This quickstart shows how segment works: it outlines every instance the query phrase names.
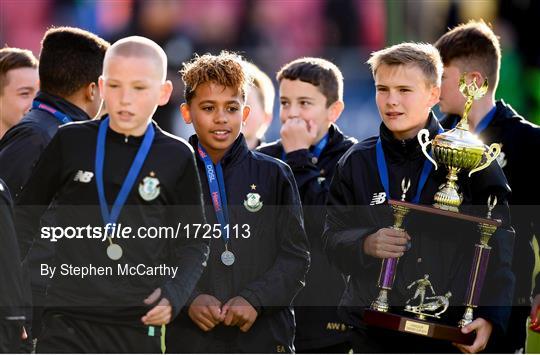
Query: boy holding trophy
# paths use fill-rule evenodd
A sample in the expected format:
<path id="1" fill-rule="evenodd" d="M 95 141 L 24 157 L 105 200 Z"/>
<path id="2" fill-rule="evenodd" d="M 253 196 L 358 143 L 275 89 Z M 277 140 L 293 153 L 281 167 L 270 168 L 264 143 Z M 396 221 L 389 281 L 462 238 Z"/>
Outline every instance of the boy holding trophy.
<path id="1" fill-rule="evenodd" d="M 478 239 L 478 232 L 470 223 L 411 212 L 392 227 L 392 214 L 386 203 L 390 199 L 407 201 L 417 205 L 433 205 L 436 192 L 446 179 L 446 169 L 434 169 L 424 155 L 417 134 L 425 128 L 431 139 L 444 131 L 430 109 L 439 101 L 442 64 L 438 51 L 429 44 L 403 43 L 373 53 L 368 63 L 372 67 L 376 88 L 376 101 L 382 120 L 379 136 L 366 139 L 352 147 L 339 162 L 330 190 L 325 233 L 323 243 L 328 257 L 343 273 L 349 275 L 347 287 L 340 304 L 345 321 L 353 327 L 351 338 L 355 352 L 443 352 L 452 352 L 451 342 L 416 336 L 421 332 L 407 331 L 397 332 L 366 324 L 363 311 L 366 307 L 385 312 L 411 312 L 432 308 L 439 312 L 438 307 L 428 307 L 427 302 L 436 299 L 446 313 L 429 316 L 457 326 L 462 310 L 473 257 L 474 244 Z M 503 223 L 491 238 L 490 245 L 493 249 L 480 299 L 481 306 L 474 310 L 476 319 L 461 328 L 462 333 L 476 333 L 473 345 L 454 344 L 465 352 L 479 352 L 485 347 L 493 331 L 504 330 L 507 321 L 513 288 L 514 277 L 510 269 L 513 238 L 508 226 L 508 210 L 506 201 L 509 190 L 501 169 L 493 163 L 470 177 L 459 173 L 459 190 L 463 211 L 472 211 L 471 205 L 477 205 L 485 216 L 487 198 L 497 198 L 498 203 L 491 214 Z M 390 280 L 386 299 L 380 299 L 378 281 L 382 260 L 394 260 L 395 274 Z M 415 289 L 408 287 L 415 282 L 424 286 L 426 305 L 422 296 L 415 300 Z M 388 342 L 389 337 L 397 341 Z"/>

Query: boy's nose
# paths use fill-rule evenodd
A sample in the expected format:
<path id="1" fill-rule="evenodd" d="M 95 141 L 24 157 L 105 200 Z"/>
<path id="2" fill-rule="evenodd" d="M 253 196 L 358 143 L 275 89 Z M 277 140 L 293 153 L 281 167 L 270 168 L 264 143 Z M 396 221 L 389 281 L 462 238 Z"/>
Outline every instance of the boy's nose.
<path id="1" fill-rule="evenodd" d="M 298 105 L 291 105 L 288 110 L 287 114 L 287 118 L 291 119 L 292 118 L 299 118 L 299 110 L 297 106 Z"/>
<path id="2" fill-rule="evenodd" d="M 228 121 L 227 115 L 225 111 L 219 110 L 218 110 L 214 118 L 215 122 L 220 123 L 227 123 Z"/>
<path id="3" fill-rule="evenodd" d="M 123 90 L 121 94 L 121 102 L 123 105 L 131 103 L 131 94 L 130 90 Z"/>

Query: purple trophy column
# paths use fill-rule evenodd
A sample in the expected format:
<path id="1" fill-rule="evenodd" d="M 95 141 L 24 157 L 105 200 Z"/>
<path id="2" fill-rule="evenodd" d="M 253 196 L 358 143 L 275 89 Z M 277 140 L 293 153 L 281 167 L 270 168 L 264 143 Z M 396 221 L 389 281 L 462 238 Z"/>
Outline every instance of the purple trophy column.
<path id="1" fill-rule="evenodd" d="M 399 258 L 387 258 L 383 260 L 383 261 L 378 283 L 379 287 L 383 289 L 391 289 L 394 281 L 396 268 Z"/>
<path id="2" fill-rule="evenodd" d="M 486 275 L 490 252 L 491 248 L 488 246 L 484 246 L 476 243 L 475 248 L 475 253 L 469 279 L 468 287 L 465 300 L 466 300 L 466 305 L 474 306 L 478 305 L 484 280 Z"/>

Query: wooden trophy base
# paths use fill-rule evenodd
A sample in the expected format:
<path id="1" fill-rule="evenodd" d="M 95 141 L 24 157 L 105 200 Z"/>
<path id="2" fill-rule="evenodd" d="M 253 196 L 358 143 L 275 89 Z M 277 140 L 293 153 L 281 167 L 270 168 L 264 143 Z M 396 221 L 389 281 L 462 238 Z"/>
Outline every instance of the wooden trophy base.
<path id="1" fill-rule="evenodd" d="M 405 333 L 409 333 L 441 340 L 445 340 L 466 345 L 473 345 L 476 336 L 475 333 L 463 334 L 460 328 L 410 317 L 393 313 L 377 311 L 366 307 L 364 314 L 364 322 L 368 325 L 397 331 Z"/>

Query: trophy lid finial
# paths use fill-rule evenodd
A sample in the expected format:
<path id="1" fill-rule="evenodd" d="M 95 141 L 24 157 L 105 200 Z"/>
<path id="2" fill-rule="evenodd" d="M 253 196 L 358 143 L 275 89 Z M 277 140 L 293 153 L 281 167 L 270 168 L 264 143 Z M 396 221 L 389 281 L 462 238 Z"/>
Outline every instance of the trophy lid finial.
<path id="1" fill-rule="evenodd" d="M 409 189 L 411 184 L 411 180 L 406 178 L 403 178 L 401 183 L 402 193 L 401 197 L 401 201 L 405 201 L 406 197 L 406 194 Z"/>
<path id="2" fill-rule="evenodd" d="M 488 210 L 487 217 L 488 219 L 491 218 L 492 211 L 497 204 L 497 196 L 495 195 L 490 195 L 488 198 Z"/>

